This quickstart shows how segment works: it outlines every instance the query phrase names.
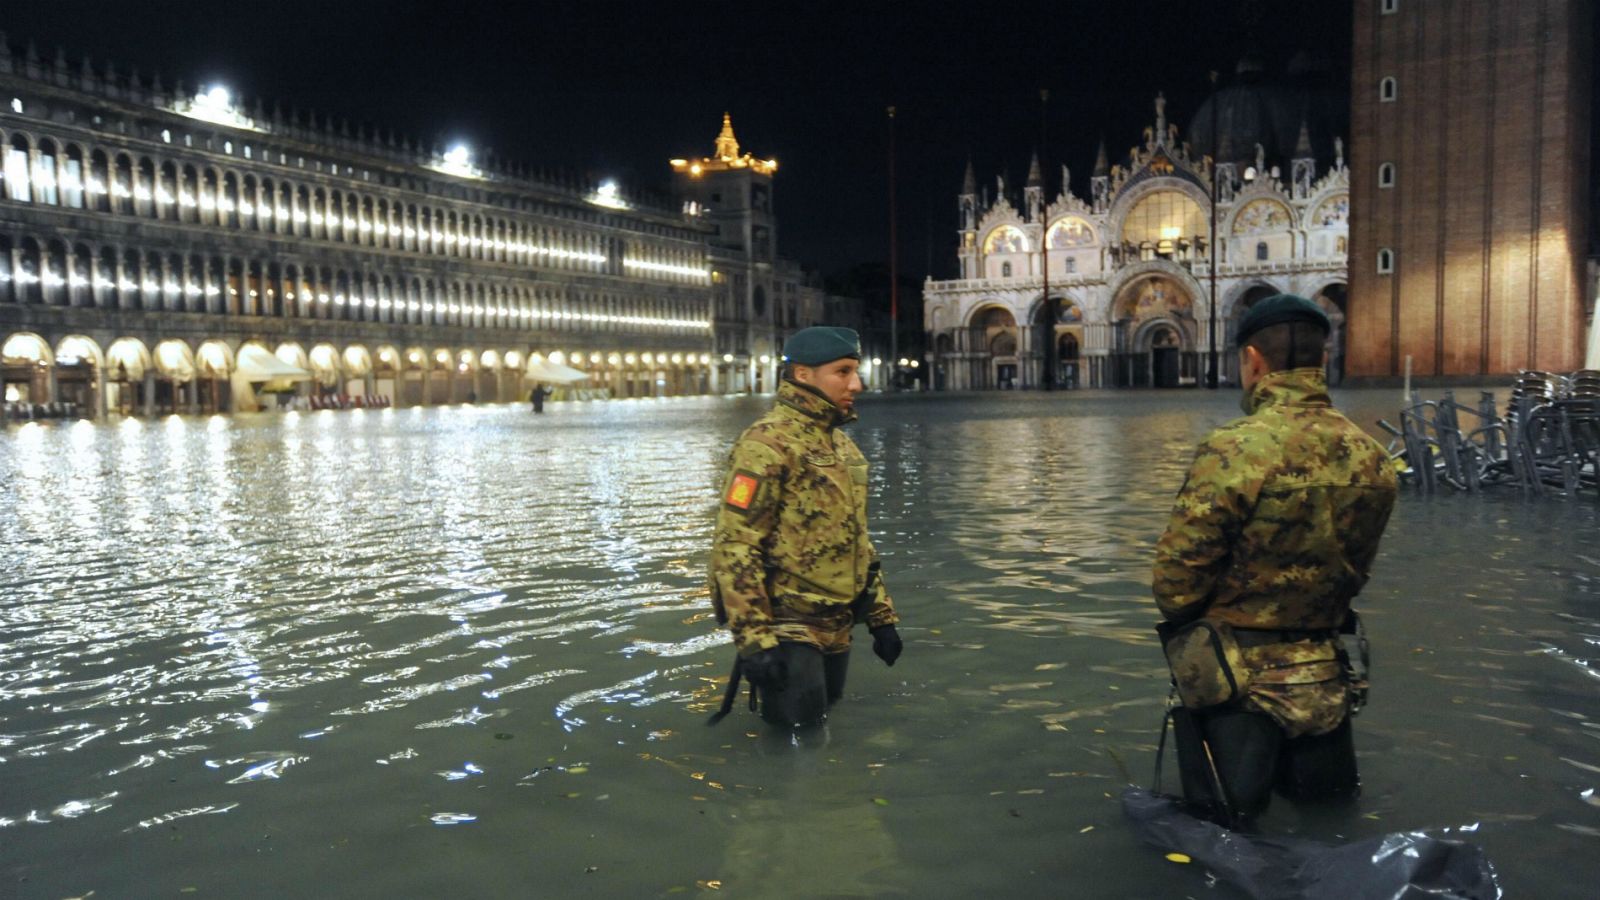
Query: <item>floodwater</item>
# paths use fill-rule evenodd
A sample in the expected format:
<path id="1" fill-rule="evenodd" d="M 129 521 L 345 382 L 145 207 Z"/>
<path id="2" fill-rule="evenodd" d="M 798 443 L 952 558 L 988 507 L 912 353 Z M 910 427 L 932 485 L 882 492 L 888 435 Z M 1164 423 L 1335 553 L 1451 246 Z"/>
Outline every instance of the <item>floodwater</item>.
<path id="1" fill-rule="evenodd" d="M 864 398 L 855 437 L 874 464 L 873 532 L 904 622 L 905 656 L 888 670 L 860 643 L 846 696 L 827 728 L 796 743 L 767 735 L 746 709 L 707 729 L 732 653 L 710 617 L 702 578 L 724 452 L 769 398 L 551 404 L 538 418 L 520 406 L 7 426 L 0 434 L 0 896 L 652 897 L 718 891 L 730 896 L 1236 897 L 1237 893 L 1135 841 L 1115 799 L 1129 779 L 1149 783 L 1167 679 L 1151 627 L 1148 561 L 1196 438 L 1237 413 L 1235 393 L 1186 392 Z M 1363 598 L 1376 659 L 1372 704 L 1356 723 L 1366 794 L 1354 811 L 1304 811 L 1278 800 L 1264 827 L 1332 841 L 1406 829 L 1473 829 L 1512 897 L 1592 896 L 1600 874 L 1600 514 L 1596 500 L 1529 502 L 1505 494 L 1402 498 Z M 1363 425 L 1396 410 L 1398 390 L 1338 395 Z"/>

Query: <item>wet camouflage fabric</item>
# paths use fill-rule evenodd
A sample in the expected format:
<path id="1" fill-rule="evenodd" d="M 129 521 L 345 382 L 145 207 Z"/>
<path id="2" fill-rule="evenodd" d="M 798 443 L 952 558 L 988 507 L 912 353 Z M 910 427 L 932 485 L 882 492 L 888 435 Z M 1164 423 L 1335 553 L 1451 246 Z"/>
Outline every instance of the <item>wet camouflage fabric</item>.
<path id="1" fill-rule="evenodd" d="M 1159 608 L 1168 619 L 1184 621 L 1201 614 L 1243 629 L 1334 630 L 1343 622 L 1351 602 L 1364 585 L 1398 493 L 1398 481 L 1384 447 L 1331 407 L 1321 369 L 1297 369 L 1265 375 L 1249 397 L 1250 415 L 1217 429 L 1200 444 L 1157 550 L 1152 584 Z M 1249 684 L 1245 704 L 1273 717 L 1290 736 L 1325 733 L 1338 725 L 1345 715 L 1347 690 L 1337 663 L 1333 640 L 1272 644 L 1244 649 Z"/>
<path id="2" fill-rule="evenodd" d="M 809 644 L 828 654 L 848 649 L 853 616 L 849 607 L 866 584 L 869 565 L 878 559 L 867 532 L 868 463 L 855 444 L 838 426 L 855 420 L 812 389 L 787 381 L 781 383 L 775 408 L 741 434 L 730 455 L 728 475 L 724 482 L 710 563 L 710 588 L 719 621 L 727 624 L 742 655 L 777 646 L 779 640 Z M 869 628 L 899 622 L 893 604 L 880 578 L 866 613 Z"/>

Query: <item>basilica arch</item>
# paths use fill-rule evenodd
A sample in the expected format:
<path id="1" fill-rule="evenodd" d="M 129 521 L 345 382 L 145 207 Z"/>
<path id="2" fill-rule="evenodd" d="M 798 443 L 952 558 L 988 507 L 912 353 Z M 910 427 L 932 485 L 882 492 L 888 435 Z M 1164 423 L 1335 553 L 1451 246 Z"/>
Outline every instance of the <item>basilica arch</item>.
<path id="1" fill-rule="evenodd" d="M 1329 317 L 1332 327 L 1328 344 L 1327 378 L 1330 385 L 1343 383 L 1346 355 L 1346 325 L 1348 286 L 1343 280 L 1335 280 L 1321 286 L 1311 297 Z"/>
<path id="2" fill-rule="evenodd" d="M 1000 302 L 980 304 L 968 317 L 968 345 L 973 351 L 972 387 L 1005 389 L 1019 387 L 1022 375 L 1021 354 L 1023 337 L 1013 310 Z"/>
<path id="3" fill-rule="evenodd" d="M 1197 384 L 1200 370 L 1202 294 L 1196 281 L 1176 266 L 1169 263 L 1144 265 L 1139 272 L 1121 280 L 1114 293 L 1108 318 L 1112 329 L 1110 383 L 1117 386 L 1172 387 Z"/>

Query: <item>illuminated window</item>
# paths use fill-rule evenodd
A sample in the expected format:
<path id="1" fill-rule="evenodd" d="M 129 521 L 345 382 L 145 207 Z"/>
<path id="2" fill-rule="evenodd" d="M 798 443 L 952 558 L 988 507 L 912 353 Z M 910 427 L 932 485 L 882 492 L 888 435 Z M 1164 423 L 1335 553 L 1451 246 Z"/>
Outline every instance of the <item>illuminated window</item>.
<path id="1" fill-rule="evenodd" d="M 161 137 L 164 143 L 171 144 L 171 133 L 169 129 L 163 129 L 161 133 Z"/>
<path id="2" fill-rule="evenodd" d="M 1206 217 L 1200 205 L 1183 193 L 1176 191 L 1158 191 L 1143 198 L 1130 210 L 1122 228 L 1122 241 L 1136 245 L 1147 244 L 1159 247 L 1164 243 L 1169 247 L 1180 238 L 1210 237 Z"/>
<path id="3" fill-rule="evenodd" d="M 11 102 L 11 108 L 14 113 L 19 114 L 23 114 L 23 104 L 20 98 L 13 98 Z"/>
<path id="4" fill-rule="evenodd" d="M 31 183 L 28 148 L 24 138 L 18 137 L 13 139 L 13 144 L 6 152 L 4 179 L 6 197 L 14 201 L 26 203 L 31 201 Z"/>
<path id="5" fill-rule="evenodd" d="M 1377 274 L 1392 274 L 1393 270 L 1393 254 L 1391 250 L 1387 248 L 1382 248 L 1378 250 L 1377 259 Z"/>
<path id="6" fill-rule="evenodd" d="M 1378 184 L 1380 188 L 1391 188 L 1395 182 L 1395 166 L 1391 163 L 1385 162 L 1380 165 L 1378 173 Z"/>
<path id="7" fill-rule="evenodd" d="M 983 250 L 985 254 L 1027 252 L 1028 250 L 1026 239 L 1021 230 L 1013 226 L 1000 226 L 989 233 L 984 242 Z"/>
<path id="8" fill-rule="evenodd" d="M 1380 102 L 1394 102 L 1397 98 L 1397 81 L 1393 76 L 1382 78 L 1380 85 Z"/>

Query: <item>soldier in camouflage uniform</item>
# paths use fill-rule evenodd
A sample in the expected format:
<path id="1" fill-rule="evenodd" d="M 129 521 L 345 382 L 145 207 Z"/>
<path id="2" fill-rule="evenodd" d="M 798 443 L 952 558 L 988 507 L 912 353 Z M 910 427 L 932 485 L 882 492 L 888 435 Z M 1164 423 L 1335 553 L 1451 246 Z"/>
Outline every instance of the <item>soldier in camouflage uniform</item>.
<path id="1" fill-rule="evenodd" d="M 1231 626 L 1242 658 L 1243 697 L 1204 711 L 1178 710 L 1180 763 L 1186 796 L 1194 804 L 1247 820 L 1265 810 L 1274 786 L 1291 798 L 1355 797 L 1359 790 L 1349 717 L 1349 685 L 1336 636 L 1367 578 L 1397 495 L 1397 478 L 1384 447 L 1330 406 L 1324 371 L 1329 320 L 1313 302 L 1290 294 L 1262 300 L 1242 318 L 1238 334 L 1246 416 L 1213 431 L 1200 445 L 1156 553 L 1152 590 L 1166 620 L 1182 624 L 1201 618 Z M 1194 751 L 1202 737 L 1215 764 L 1215 780 Z M 1208 673 L 1174 672 L 1176 678 L 1200 679 Z M 1218 780 L 1225 797 L 1213 797 Z"/>
<path id="2" fill-rule="evenodd" d="M 854 396 L 861 391 L 859 338 L 851 329 L 816 327 L 800 330 L 785 343 L 786 372 L 774 408 L 743 433 L 733 448 L 723 489 L 710 565 L 710 589 L 718 621 L 731 629 L 743 674 L 761 690 L 763 718 L 782 726 L 822 722 L 828 706 L 842 695 L 853 623 L 864 620 L 873 636 L 875 653 L 892 667 L 903 646 L 895 626 L 899 619 L 878 572 L 878 560 L 867 530 L 868 463 L 856 445 L 838 426 L 855 421 Z"/>

